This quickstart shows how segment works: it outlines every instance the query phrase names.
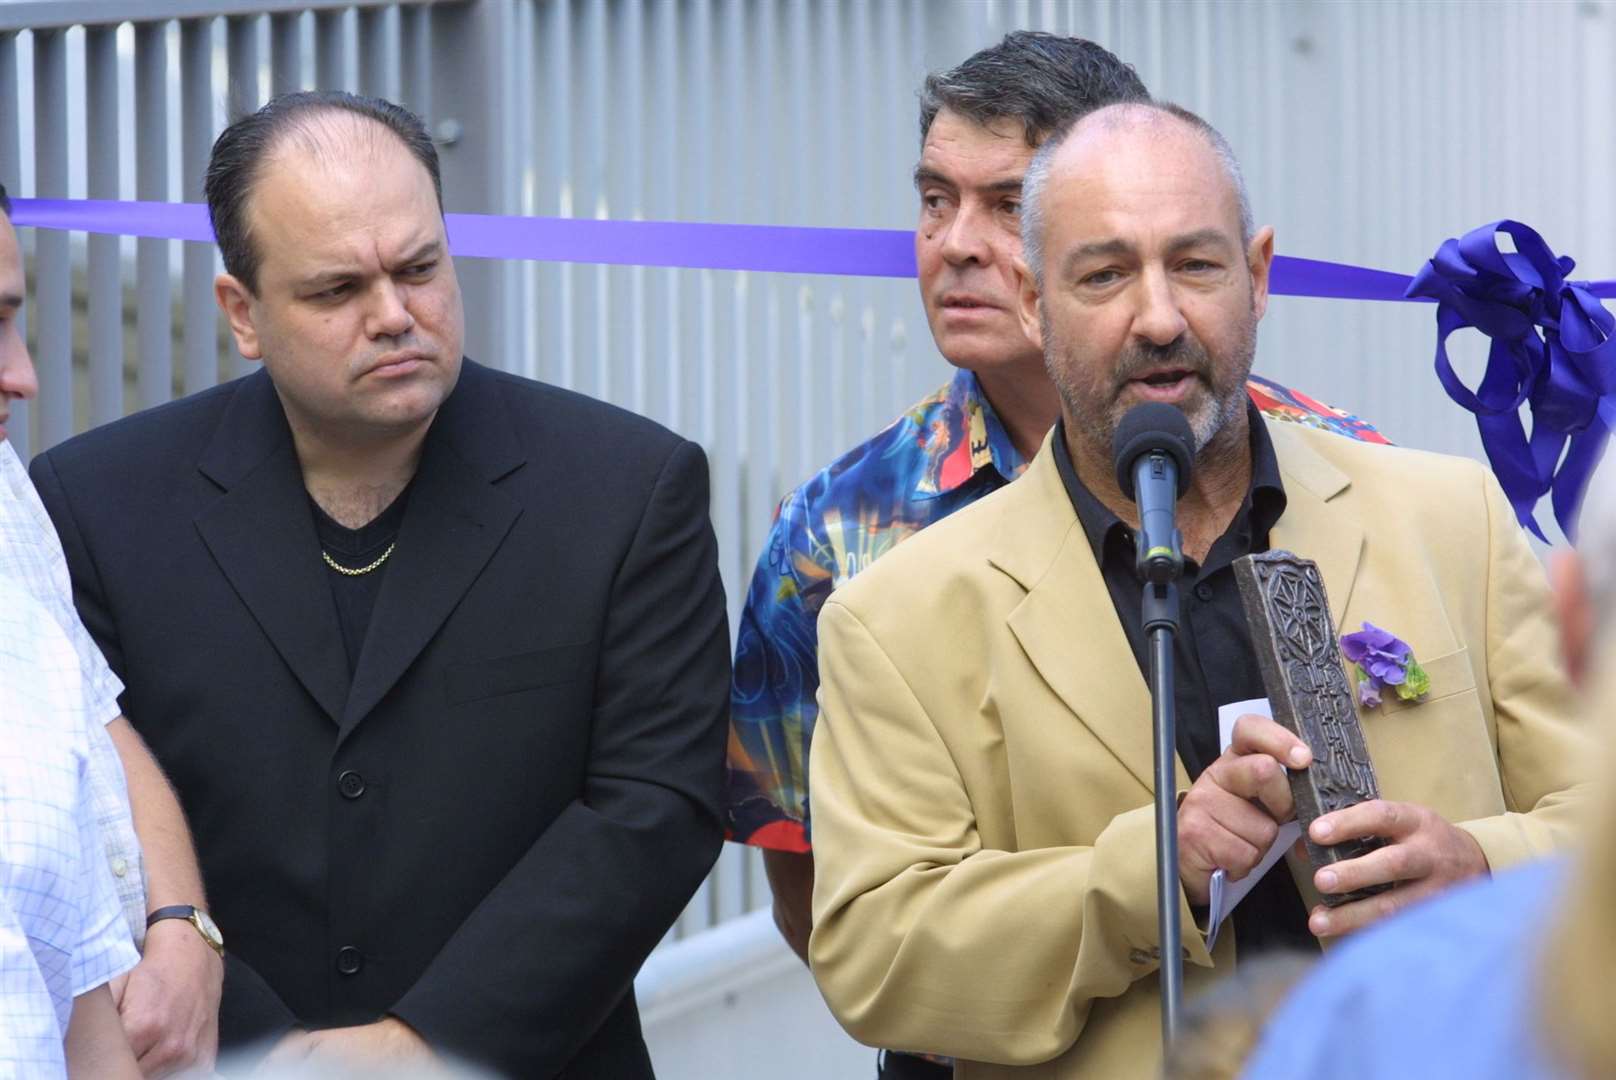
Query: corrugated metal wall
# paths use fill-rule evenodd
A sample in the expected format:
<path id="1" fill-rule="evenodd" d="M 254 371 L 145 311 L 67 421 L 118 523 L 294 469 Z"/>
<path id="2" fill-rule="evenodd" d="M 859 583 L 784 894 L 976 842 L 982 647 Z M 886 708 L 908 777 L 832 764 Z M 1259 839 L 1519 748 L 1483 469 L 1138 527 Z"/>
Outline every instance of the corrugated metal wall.
<path id="1" fill-rule="evenodd" d="M 220 4 L 238 17 L 119 31 L 118 48 L 94 34 L 87 92 L 84 30 L 69 30 L 36 59 L 32 34 L 0 33 L 0 98 L 24 104 L 0 111 L 0 173 L 20 194 L 83 195 L 107 128 L 85 95 L 122 102 L 124 164 L 111 190 L 150 197 L 189 191 L 200 131 L 223 122 L 227 71 L 261 70 L 250 91 L 318 82 L 399 92 L 445 137 L 446 176 L 479 182 L 448 191 L 452 209 L 602 217 L 909 228 L 916 214 L 909 177 L 918 149 L 914 92 L 921 78 L 1020 26 L 1091 36 L 1131 61 L 1154 92 L 1201 112 L 1226 133 L 1244 163 L 1259 220 L 1276 225 L 1280 252 L 1412 272 L 1444 238 L 1500 216 L 1526 220 L 1592 277 L 1616 277 L 1611 132 L 1616 6 L 1604 0 L 1278 2 L 1274 0 L 955 0 L 480 0 L 401 15 L 397 10 L 253 17 L 262 6 Z M 508 342 L 505 354 L 480 358 L 623 403 L 702 441 L 714 463 L 714 514 L 733 617 L 778 495 L 945 379 L 911 282 L 530 263 L 469 269 L 484 320 L 471 328 L 473 343 Z M 1262 328 L 1257 370 L 1377 421 L 1396 442 L 1467 454 L 1478 448 L 1469 417 L 1444 399 L 1430 369 L 1434 327 L 1430 307 L 1280 298 Z M 77 323 L 69 378 L 59 303 L 33 322 L 56 422 L 32 425 L 31 445 L 213 377 L 198 351 L 217 327 L 201 264 L 166 242 L 142 242 L 138 294 L 132 241 L 122 242 L 123 318 L 146 327 L 128 359 L 127 392 L 91 356 L 88 322 Z M 686 932 L 767 902 L 755 858 L 731 850 L 682 925 Z M 140 302 L 167 264 L 181 302 L 182 362 L 138 377 L 143 354 L 170 340 L 167 316 Z M 167 152 L 136 145 L 129 132 L 137 92 L 173 118 L 156 128 Z M 38 117 L 67 119 L 70 153 L 34 164 Z M 46 271 L 58 274 L 66 245 L 28 237 Z M 499 69 L 485 115 L 471 116 L 485 63 Z M 94 296 L 105 296 L 111 245 L 101 245 Z M 481 41 L 484 54 L 459 54 L 463 41 Z M 83 267 L 88 248 L 75 243 L 69 258 Z"/>

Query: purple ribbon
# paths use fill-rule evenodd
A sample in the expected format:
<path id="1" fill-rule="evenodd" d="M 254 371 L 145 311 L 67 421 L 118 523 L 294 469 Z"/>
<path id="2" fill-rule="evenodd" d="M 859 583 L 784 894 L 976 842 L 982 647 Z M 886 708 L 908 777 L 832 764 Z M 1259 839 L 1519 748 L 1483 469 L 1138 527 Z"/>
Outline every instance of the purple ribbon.
<path id="1" fill-rule="evenodd" d="M 710 269 L 914 278 L 913 233 L 893 230 L 814 228 L 455 214 L 445 215 L 452 253 L 458 257 L 514 259 Z M 18 226 L 205 242 L 214 240 L 205 205 L 195 204 L 38 199 L 14 199 L 12 221 Z"/>
<path id="2" fill-rule="evenodd" d="M 846 229 L 451 214 L 445 220 L 455 256 L 690 268 L 914 278 L 913 232 L 903 230 Z M 213 241 L 205 207 L 199 204 L 39 199 L 15 199 L 13 223 L 22 226 L 204 242 Z M 1402 301 L 1410 279 L 1405 275 L 1311 259 L 1277 256 L 1272 270 L 1271 291 L 1277 295 L 1389 301 Z"/>
<path id="3" fill-rule="evenodd" d="M 1611 293 L 1592 284 L 1565 280 L 1576 264 L 1568 257 L 1556 257 L 1536 231 L 1518 222 L 1503 219 L 1445 242 L 1409 285 L 1408 294 L 1437 300 L 1439 338 L 1435 358 L 1436 373 L 1452 400 L 1476 415 L 1484 450 L 1521 524 L 1543 539 L 1533 513 L 1538 499 L 1549 493 L 1556 520 L 1568 538 L 1572 538 L 1578 506 L 1616 417 L 1616 339 L 1611 338 L 1616 319 L 1596 298 Z M 1475 391 L 1465 386 L 1453 370 L 1446 351 L 1447 336 L 1463 327 L 1476 327 L 1491 338 L 1486 369 Z M 1514 239 L 1515 253 L 1501 252 L 1496 239 L 1500 232 Z M 1523 403 L 1531 409 L 1532 431 L 1528 438 L 1518 410 Z"/>
<path id="4" fill-rule="evenodd" d="M 1435 300 L 1438 304 L 1437 374 L 1450 397 L 1476 415 L 1486 454 L 1521 523 L 1542 538 L 1533 513 L 1538 499 L 1549 493 L 1560 528 L 1570 537 L 1583 490 L 1616 418 L 1616 348 L 1610 336 L 1616 321 L 1597 298 L 1616 296 L 1616 281 L 1567 282 L 1573 261 L 1555 257 L 1534 230 L 1507 219 L 1446 242 L 1416 277 L 1301 257 L 1275 256 L 1269 287 L 1274 295 L 1386 301 Z M 913 235 L 908 231 L 448 214 L 446 221 L 452 252 L 463 257 L 885 277 L 914 277 Z M 11 220 L 21 226 L 202 242 L 214 240 L 204 205 L 16 198 Z M 1474 325 L 1492 338 L 1487 369 L 1475 392 L 1463 385 L 1448 360 L 1444 342 L 1454 329 Z M 1515 238 L 1517 253 L 1501 253 L 1494 238 L 1501 231 Z M 1527 437 L 1518 411 L 1524 402 L 1532 413 L 1532 434 Z"/>

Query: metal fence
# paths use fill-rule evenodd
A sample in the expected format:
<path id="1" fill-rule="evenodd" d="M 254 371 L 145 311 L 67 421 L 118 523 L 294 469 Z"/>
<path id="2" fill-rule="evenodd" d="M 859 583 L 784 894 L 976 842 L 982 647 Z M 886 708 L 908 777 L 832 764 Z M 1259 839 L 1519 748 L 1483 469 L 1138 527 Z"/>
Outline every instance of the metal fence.
<path id="1" fill-rule="evenodd" d="M 0 4 L 0 178 L 14 194 L 197 201 L 209 146 L 227 116 L 291 87 L 341 87 L 392 96 L 425 116 L 441 151 L 450 211 L 902 228 L 914 220 L 915 89 L 926 70 L 950 65 L 1017 25 L 1086 35 L 1131 60 L 1154 91 L 1203 112 L 1228 134 L 1245 164 L 1259 218 L 1276 223 L 1283 252 L 1412 271 L 1444 238 L 1496 217 L 1519 216 L 1577 255 L 1590 276 L 1616 276 L 1616 215 L 1605 192 L 1614 162 L 1610 3 L 1198 0 L 455 0 L 340 3 L 56 0 Z M 461 264 L 471 356 L 626 405 L 701 441 L 712 459 L 714 518 L 733 621 L 774 504 L 782 492 L 945 379 L 911 282 L 468 260 Z M 35 452 L 83 429 L 245 371 L 223 333 L 210 290 L 218 259 L 209 245 L 24 231 L 34 279 L 28 322 L 44 392 L 36 409 L 14 411 L 13 439 Z M 1429 308 L 1278 299 L 1264 325 L 1258 370 L 1377 420 L 1398 442 L 1474 454 L 1470 419 L 1443 399 L 1429 371 Z M 686 933 L 764 904 L 768 895 L 754 854 L 731 848 L 680 924 Z"/>

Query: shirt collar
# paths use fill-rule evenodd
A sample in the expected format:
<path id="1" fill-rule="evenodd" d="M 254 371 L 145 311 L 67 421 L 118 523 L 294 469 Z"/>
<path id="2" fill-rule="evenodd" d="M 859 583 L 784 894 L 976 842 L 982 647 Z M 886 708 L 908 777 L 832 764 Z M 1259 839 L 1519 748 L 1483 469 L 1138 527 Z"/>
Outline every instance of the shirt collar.
<path id="1" fill-rule="evenodd" d="M 1252 460 L 1252 479 L 1245 500 L 1230 527 L 1230 533 L 1247 527 L 1251 550 L 1266 549 L 1268 535 L 1283 513 L 1287 500 L 1275 450 L 1261 413 L 1248 401 L 1247 412 Z M 1059 421 L 1055 430 L 1053 450 L 1058 471 L 1098 563 L 1103 563 L 1108 544 L 1125 543 L 1127 558 L 1132 558 L 1133 545 L 1131 530 L 1084 485 L 1077 474 L 1065 440 L 1064 421 Z"/>
<path id="2" fill-rule="evenodd" d="M 1013 479 L 1026 469 L 1028 462 L 1016 448 L 984 393 L 974 372 L 961 368 L 954 375 L 943 398 L 941 412 L 928 433 L 925 449 L 927 464 L 915 494 L 921 497 L 941 495 L 955 490 L 990 466 L 1006 481 Z"/>

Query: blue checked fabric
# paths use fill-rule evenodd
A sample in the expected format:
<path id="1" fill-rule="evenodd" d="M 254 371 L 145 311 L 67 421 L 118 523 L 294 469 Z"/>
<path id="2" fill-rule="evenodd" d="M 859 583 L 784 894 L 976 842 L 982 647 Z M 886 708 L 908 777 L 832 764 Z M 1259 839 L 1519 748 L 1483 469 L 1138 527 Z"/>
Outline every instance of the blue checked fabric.
<path id="1" fill-rule="evenodd" d="M 85 715 L 95 723 L 86 724 L 90 750 L 88 781 L 92 808 L 131 939 L 139 946 L 145 935 L 146 898 L 141 854 L 133 823 L 124 772 L 105 725 L 121 714 L 117 699 L 124 687 L 107 665 L 73 607 L 69 574 L 59 540 L 23 466 L 10 444 L 0 439 L 0 579 L 19 587 L 55 621 L 77 655 Z"/>
<path id="2" fill-rule="evenodd" d="M 103 984 L 137 964 L 140 957 L 128 931 L 106 859 L 89 779 L 91 755 L 90 730 L 103 726 L 86 718 L 84 680 L 73 644 L 45 608 L 14 583 L 0 577 L 0 1075 L 26 1077 L 63 1076 L 63 1045 L 74 998 Z"/>

